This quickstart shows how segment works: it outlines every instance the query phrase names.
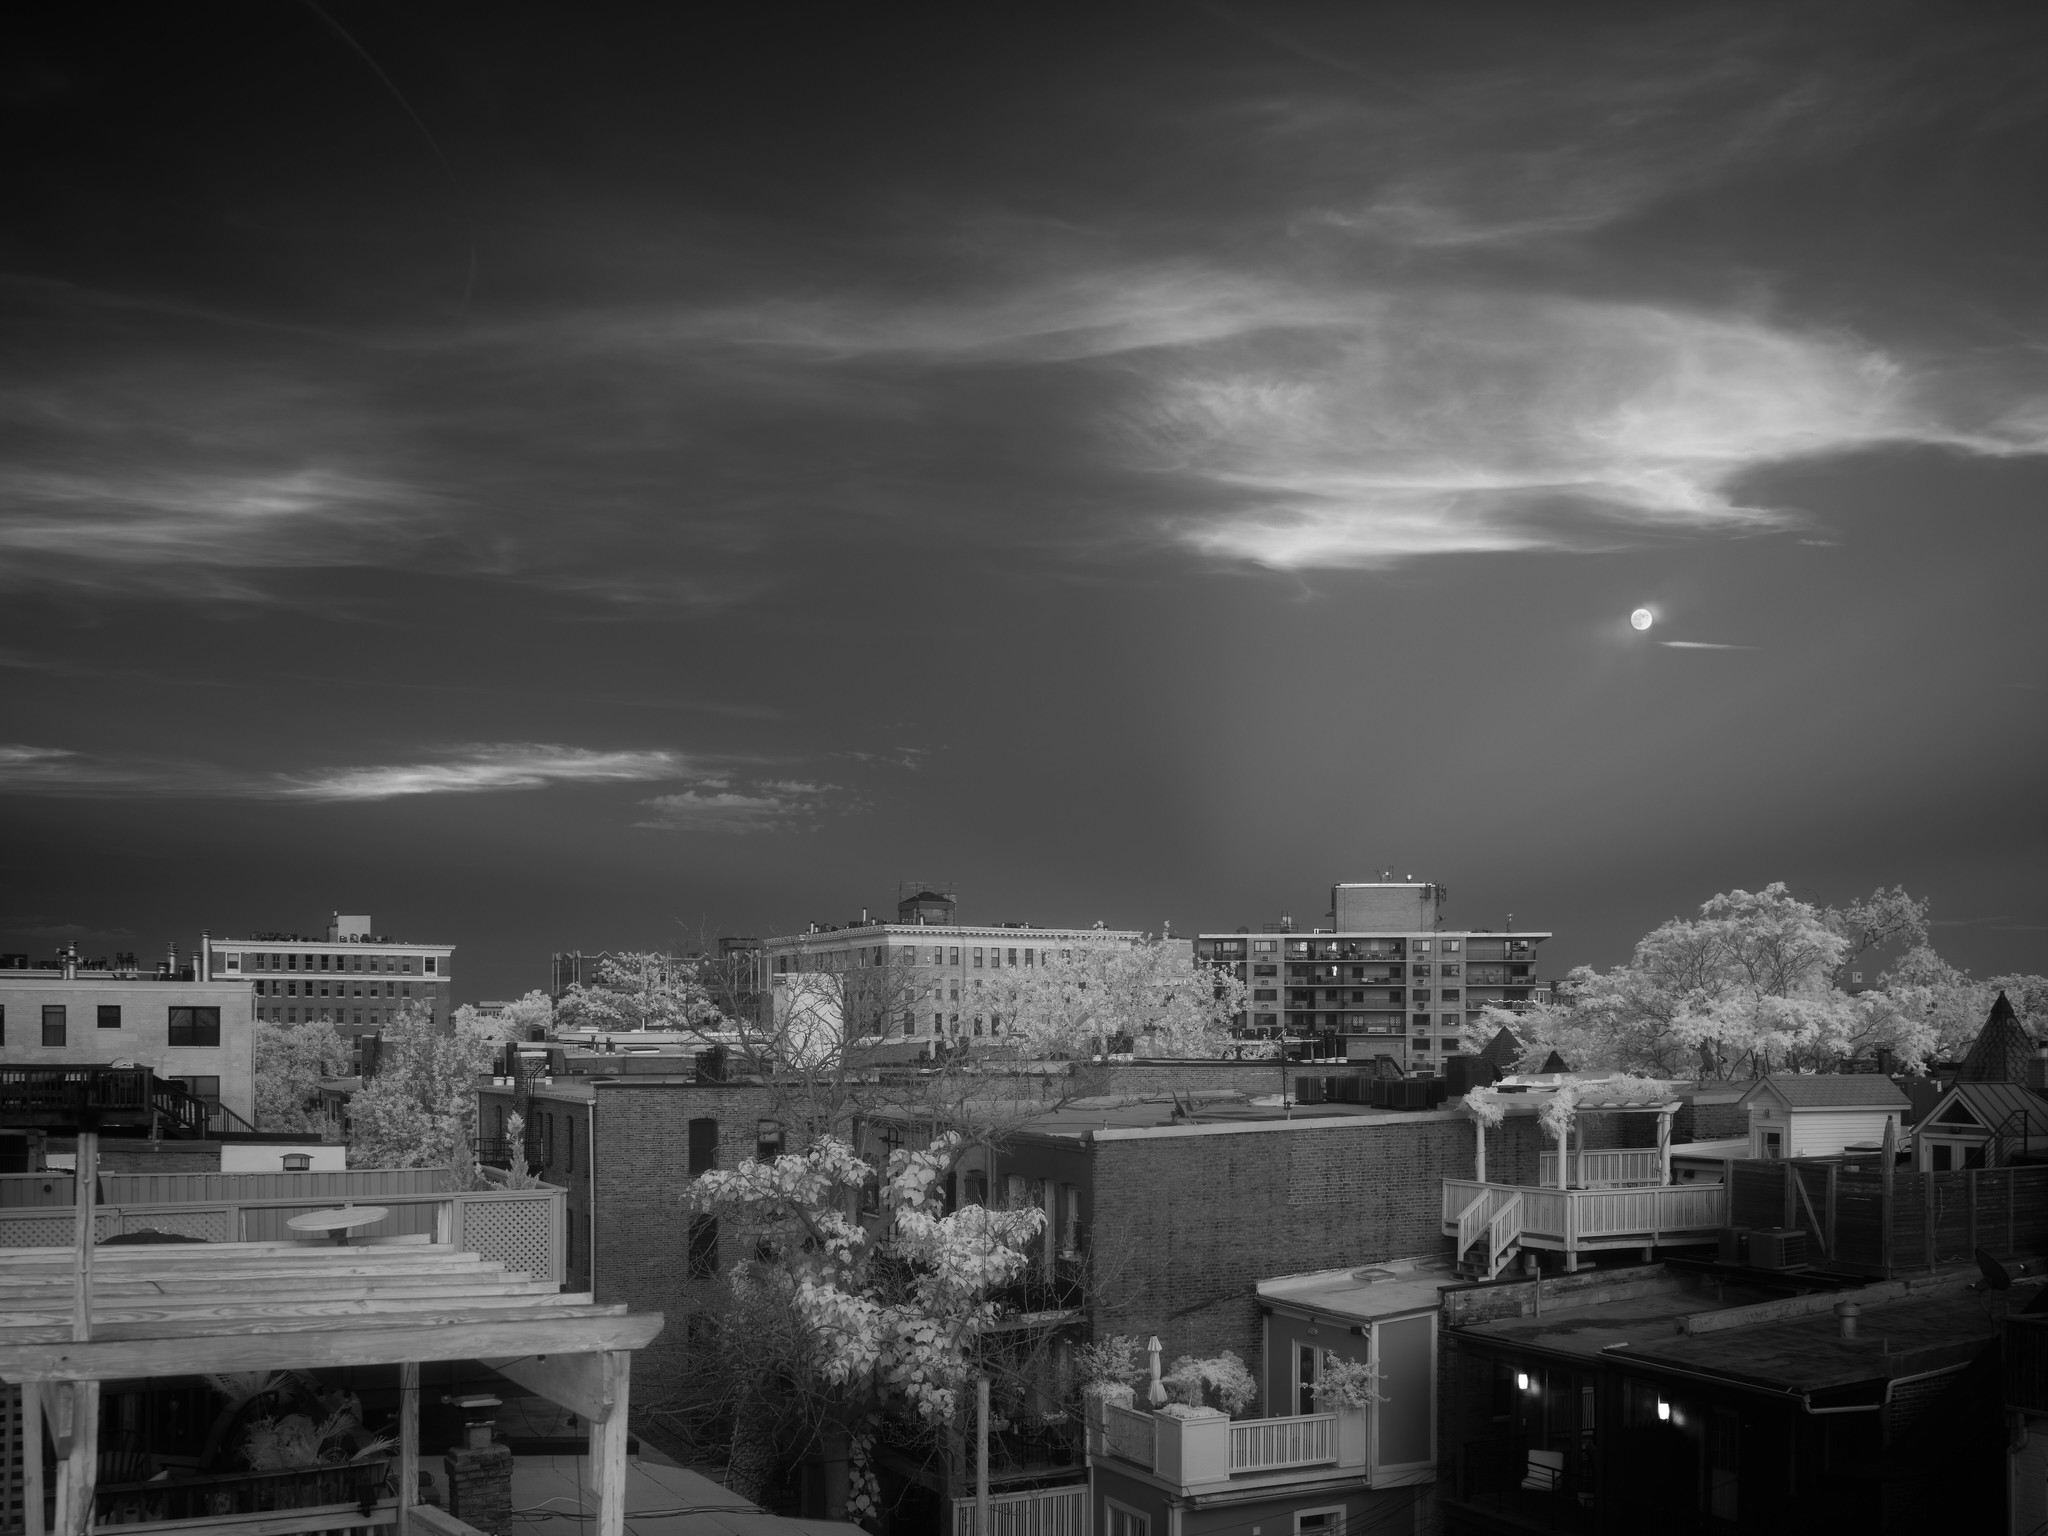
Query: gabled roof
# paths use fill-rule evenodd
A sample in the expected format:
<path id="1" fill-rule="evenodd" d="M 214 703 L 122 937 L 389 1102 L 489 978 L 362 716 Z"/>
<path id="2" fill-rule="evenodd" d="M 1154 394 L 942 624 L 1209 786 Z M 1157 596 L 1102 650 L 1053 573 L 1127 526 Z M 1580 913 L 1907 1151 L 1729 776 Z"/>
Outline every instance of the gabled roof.
<path id="1" fill-rule="evenodd" d="M 1538 1070 L 1542 1073 L 1565 1073 L 1571 1071 L 1559 1053 L 1554 1049 L 1548 1056 L 1543 1064 Z"/>
<path id="2" fill-rule="evenodd" d="M 1968 1135 L 1979 1131 L 1988 1132 L 2002 1129 L 2015 1111 L 2027 1115 L 2029 1133 L 2039 1135 L 2048 1131 L 2048 1098 L 2020 1086 L 2009 1084 L 1957 1083 L 1938 1101 L 1916 1129 L 1923 1133 Z"/>
<path id="3" fill-rule="evenodd" d="M 1903 1111 L 1910 1108 L 1910 1099 L 1889 1077 L 1875 1074 L 1771 1074 L 1756 1082 L 1737 1102 L 1744 1105 L 1767 1092 L 1791 1108 L 1866 1108 Z"/>
<path id="4" fill-rule="evenodd" d="M 2001 991 L 1991 1009 L 1984 1025 L 1961 1066 L 1957 1079 L 1959 1083 L 2009 1083 L 2023 1086 L 2027 1083 L 2029 1066 L 2034 1054 L 2034 1043 L 2020 1023 L 2005 993 Z"/>
<path id="5" fill-rule="evenodd" d="M 1502 1027 L 1493 1038 L 1478 1054 L 1504 1073 L 1512 1071 L 1522 1052 L 1522 1046 L 1509 1028 Z"/>

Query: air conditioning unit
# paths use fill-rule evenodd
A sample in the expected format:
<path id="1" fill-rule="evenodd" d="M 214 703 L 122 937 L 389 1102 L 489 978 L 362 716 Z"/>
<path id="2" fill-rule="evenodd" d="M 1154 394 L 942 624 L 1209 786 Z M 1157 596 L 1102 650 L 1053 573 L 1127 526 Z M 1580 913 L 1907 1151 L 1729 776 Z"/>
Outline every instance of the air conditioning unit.
<path id="1" fill-rule="evenodd" d="M 1753 1269 L 1782 1270 L 1806 1266 L 1809 1240 L 1804 1230 L 1775 1228 L 1753 1231 L 1749 1238 L 1749 1264 Z"/>

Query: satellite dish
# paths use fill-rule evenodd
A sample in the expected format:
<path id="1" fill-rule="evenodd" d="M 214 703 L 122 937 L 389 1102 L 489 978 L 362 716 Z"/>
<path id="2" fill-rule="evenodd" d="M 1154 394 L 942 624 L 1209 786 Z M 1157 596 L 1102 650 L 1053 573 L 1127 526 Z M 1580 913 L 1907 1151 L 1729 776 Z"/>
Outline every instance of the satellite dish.
<path id="1" fill-rule="evenodd" d="M 1985 1248 L 1977 1247 L 1973 1255 L 1989 1289 L 2003 1292 L 2011 1287 L 2012 1277 L 2003 1264 Z"/>

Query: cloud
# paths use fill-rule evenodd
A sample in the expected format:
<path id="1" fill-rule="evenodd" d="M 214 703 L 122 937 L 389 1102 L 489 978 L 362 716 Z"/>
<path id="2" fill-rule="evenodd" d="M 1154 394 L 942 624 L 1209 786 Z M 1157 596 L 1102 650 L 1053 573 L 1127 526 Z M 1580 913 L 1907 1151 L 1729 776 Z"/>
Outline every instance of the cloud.
<path id="1" fill-rule="evenodd" d="M 651 819 L 634 823 L 639 828 L 673 832 L 736 835 L 800 829 L 813 824 L 840 786 L 797 780 L 766 780 L 752 787 L 751 792 L 732 788 L 728 779 L 708 779 L 681 792 L 649 799 L 641 803 L 656 813 Z"/>
<path id="2" fill-rule="evenodd" d="M 683 778 L 695 771 L 692 760 L 670 751 L 604 751 L 540 744 L 491 744 L 454 749 L 439 759 L 409 764 L 349 767 L 296 773 L 248 773 L 196 762 L 109 758 L 62 749 L 28 745 L 0 745 L 0 792 L 88 798 L 114 796 L 362 803 L 418 795 L 536 789 L 563 783 L 643 782 Z"/>
<path id="3" fill-rule="evenodd" d="M 1668 648 L 1720 651 L 1744 651 L 1758 649 L 1753 646 L 1736 644 L 1672 640 L 1663 640 L 1655 643 Z"/>

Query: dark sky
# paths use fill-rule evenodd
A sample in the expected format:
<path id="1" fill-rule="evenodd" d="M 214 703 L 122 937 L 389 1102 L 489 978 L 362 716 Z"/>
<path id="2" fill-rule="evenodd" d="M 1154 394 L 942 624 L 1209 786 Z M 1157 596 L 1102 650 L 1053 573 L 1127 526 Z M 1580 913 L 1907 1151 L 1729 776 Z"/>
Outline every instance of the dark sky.
<path id="1" fill-rule="evenodd" d="M 547 953 L 843 920 L 914 878 L 956 882 L 966 917 L 1199 929 L 1323 911 L 1329 882 L 1393 871 L 1449 883 L 1453 923 L 1553 928 L 1545 971 L 1621 959 L 1635 936 L 1718 890 L 1779 880 L 1830 901 L 1896 881 L 1933 899 L 1943 951 L 1977 971 L 2048 970 L 2042 576 L 2048 572 L 2048 10 L 2024 6 L 1674 5 L 547 6 L 494 4 L 37 6 L 4 22 L 8 213 L 0 225 L 0 949 L 152 949 L 200 930 L 317 929 L 334 907 L 458 947 L 459 998 L 544 984 Z"/>

